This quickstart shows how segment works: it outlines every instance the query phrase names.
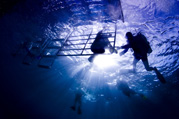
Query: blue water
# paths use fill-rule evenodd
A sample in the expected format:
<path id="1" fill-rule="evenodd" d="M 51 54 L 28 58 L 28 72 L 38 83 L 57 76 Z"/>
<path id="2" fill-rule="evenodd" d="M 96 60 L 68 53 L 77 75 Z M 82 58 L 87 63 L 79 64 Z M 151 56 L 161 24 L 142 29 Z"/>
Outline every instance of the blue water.
<path id="1" fill-rule="evenodd" d="M 88 3 L 81 0 L 66 0 L 66 2 L 62 0 L 47 0 L 49 1 L 38 0 L 34 1 L 26 0 L 15 5 L 10 11 L 0 18 L 0 37 L 1 35 L 0 46 L 1 54 L 0 67 L 0 118 L 5 119 L 95 119 L 161 119 L 179 119 L 178 111 L 179 105 L 179 56 L 179 1 L 175 0 L 161 0 L 163 1 L 143 0 L 121 0 L 124 17 L 124 23 L 120 20 L 115 20 L 118 11 L 114 14 L 108 14 L 102 10 L 107 9 L 112 13 L 116 11 L 110 11 L 106 0 L 88 0 Z M 88 56 L 60 56 L 55 59 L 51 69 L 47 69 L 38 67 L 38 61 L 29 66 L 22 63 L 25 54 L 21 53 L 15 57 L 11 55 L 20 43 L 25 40 L 33 42 L 40 38 L 49 39 L 54 39 L 65 38 L 69 33 L 75 29 L 74 35 L 90 34 L 89 29 L 93 29 L 94 34 L 104 27 L 113 32 L 116 24 L 117 26 L 117 32 L 116 46 L 120 46 L 126 44 L 125 34 L 128 30 L 135 34 L 140 31 L 144 33 L 151 45 L 153 51 L 148 57 L 150 66 L 156 66 L 166 79 L 167 83 L 163 84 L 158 80 L 154 72 L 147 72 L 144 67 L 141 61 L 137 63 L 137 73 L 129 72 L 132 67 L 133 56 L 131 51 L 122 56 L 117 54 L 100 56 L 96 65 L 88 62 Z M 141 98 L 138 94 L 128 97 L 118 88 L 117 81 L 124 80 L 132 91 L 145 95 L 145 98 Z M 75 95 L 79 90 L 82 95 L 82 107 L 81 105 L 82 114 L 80 115 L 69 107 L 73 105 L 75 99 Z M 92 11 L 89 14 L 89 9 Z M 95 12 L 101 10 L 101 12 Z"/>

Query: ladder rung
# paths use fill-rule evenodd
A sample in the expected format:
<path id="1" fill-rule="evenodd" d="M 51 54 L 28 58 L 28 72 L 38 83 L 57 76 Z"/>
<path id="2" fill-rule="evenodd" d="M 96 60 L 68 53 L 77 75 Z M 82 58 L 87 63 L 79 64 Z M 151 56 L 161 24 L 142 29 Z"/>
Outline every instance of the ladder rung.
<path id="1" fill-rule="evenodd" d="M 50 41 L 64 41 L 66 39 L 53 39 Z"/>
<path id="2" fill-rule="evenodd" d="M 81 35 L 75 36 L 71 36 L 69 37 L 74 37 L 85 36 L 89 36 L 89 34 L 85 34 L 87 35 Z"/>
<path id="3" fill-rule="evenodd" d="M 82 50 L 84 49 L 64 49 L 64 48 L 59 51 L 65 51 L 78 50 Z M 90 48 L 85 48 L 84 50 L 90 50 Z"/>
<path id="4" fill-rule="evenodd" d="M 64 44 L 64 46 L 68 46 L 75 45 L 85 45 L 85 43 L 79 43 L 77 44 Z M 89 44 L 93 44 L 91 43 L 86 43 Z"/>
<path id="5" fill-rule="evenodd" d="M 58 49 L 62 47 L 58 46 L 53 46 L 55 47 L 49 46 L 51 47 L 47 47 L 44 49 Z"/>
<path id="6" fill-rule="evenodd" d="M 85 34 L 85 35 L 72 36 L 69 37 L 74 37 L 85 36 L 89 36 L 90 34 Z M 116 32 L 108 32 L 106 33 L 101 33 L 104 34 L 114 33 Z M 98 35 L 96 34 L 92 34 L 90 35 Z"/>
<path id="7" fill-rule="evenodd" d="M 64 44 L 64 46 L 68 46 L 77 45 L 85 45 L 85 43 L 80 43 L 78 44 Z M 113 41 L 108 41 L 111 42 L 115 42 Z M 86 43 L 89 44 L 93 44 L 91 43 Z M 59 48 L 60 48 L 60 47 L 59 46 Z"/>
<path id="8" fill-rule="evenodd" d="M 89 40 L 87 39 L 71 39 L 69 40 L 68 38 L 67 42 L 70 41 L 78 41 L 85 40 Z"/>
<path id="9" fill-rule="evenodd" d="M 94 55 L 92 54 L 74 54 L 62 55 L 58 54 L 57 56 L 85 56 Z"/>

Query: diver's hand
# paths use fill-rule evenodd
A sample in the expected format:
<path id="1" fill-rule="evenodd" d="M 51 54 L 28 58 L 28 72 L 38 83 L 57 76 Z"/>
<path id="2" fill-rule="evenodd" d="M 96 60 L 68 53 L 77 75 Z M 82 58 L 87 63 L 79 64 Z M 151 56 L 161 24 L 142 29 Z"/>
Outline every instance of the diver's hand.
<path id="1" fill-rule="evenodd" d="M 118 51 L 116 49 L 110 48 L 110 53 L 113 54 L 111 53 L 116 53 L 117 55 Z"/>
<path id="2" fill-rule="evenodd" d="M 111 48 L 109 50 L 111 54 L 115 51 L 113 50 L 115 49 Z"/>

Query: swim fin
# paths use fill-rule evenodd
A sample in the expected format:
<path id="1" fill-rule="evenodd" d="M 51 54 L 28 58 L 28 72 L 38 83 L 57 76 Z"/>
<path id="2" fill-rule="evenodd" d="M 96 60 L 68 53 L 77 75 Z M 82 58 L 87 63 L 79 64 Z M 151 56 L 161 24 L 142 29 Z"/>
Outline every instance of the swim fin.
<path id="1" fill-rule="evenodd" d="M 166 82 L 165 78 L 163 76 L 158 70 L 155 66 L 154 70 L 156 74 L 158 79 L 159 79 L 161 83 L 165 84 Z"/>

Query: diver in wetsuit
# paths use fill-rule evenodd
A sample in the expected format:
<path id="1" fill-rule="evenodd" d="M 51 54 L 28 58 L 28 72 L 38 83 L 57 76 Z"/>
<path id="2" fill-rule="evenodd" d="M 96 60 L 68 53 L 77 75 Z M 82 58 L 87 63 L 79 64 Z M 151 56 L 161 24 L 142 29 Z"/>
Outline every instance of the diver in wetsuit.
<path id="1" fill-rule="evenodd" d="M 146 99 L 146 96 L 131 89 L 129 87 L 126 81 L 120 80 L 117 81 L 117 86 L 118 90 L 119 90 L 125 95 L 128 97 L 131 97 L 133 95 L 138 95 L 143 98 Z"/>
<path id="2" fill-rule="evenodd" d="M 127 42 L 129 42 L 125 45 L 120 47 L 121 49 L 125 49 L 119 54 L 121 55 L 125 54 L 128 50 L 130 48 L 132 48 L 134 52 L 133 69 L 134 73 L 136 70 L 136 66 L 137 62 L 141 59 L 144 65 L 146 70 L 149 71 L 150 71 L 154 70 L 157 75 L 158 79 L 163 83 L 165 83 L 166 82 L 164 78 L 157 69 L 156 67 L 150 67 L 148 62 L 147 53 L 151 53 L 152 51 L 151 47 L 150 47 L 149 43 L 145 38 L 145 36 L 140 33 L 137 34 L 139 35 L 133 36 L 131 32 L 127 32 L 126 34 Z"/>
<path id="3" fill-rule="evenodd" d="M 125 45 L 120 47 L 122 49 L 123 49 L 125 50 L 121 52 L 120 55 L 126 54 L 125 53 L 129 50 L 127 49 L 132 48 L 134 52 L 133 68 L 134 72 L 136 70 L 136 66 L 137 62 L 141 59 L 144 65 L 146 70 L 149 71 L 154 70 L 154 68 L 149 66 L 147 55 L 148 51 L 147 47 L 148 49 L 147 43 L 146 45 L 145 41 L 142 40 L 137 38 L 137 36 L 133 36 L 131 32 L 127 32 L 126 35 L 127 40 L 128 44 Z"/>
<path id="4" fill-rule="evenodd" d="M 88 58 L 89 62 L 93 62 L 93 60 L 97 54 L 103 54 L 105 52 L 105 48 L 108 47 L 110 48 L 110 53 L 117 52 L 115 49 L 114 51 L 112 45 L 111 45 L 109 40 L 108 39 L 109 36 L 110 38 L 111 34 L 109 34 L 107 35 L 102 33 L 102 30 L 98 32 L 96 37 L 94 41 L 91 46 L 91 50 L 93 53 L 93 55 L 92 55 Z"/>
<path id="5" fill-rule="evenodd" d="M 84 94 L 82 90 L 78 88 L 77 87 L 76 95 L 75 93 L 75 98 L 73 106 L 70 107 L 71 109 L 75 111 L 77 106 L 78 106 L 78 110 L 77 110 L 79 115 L 80 114 L 83 113 L 81 111 L 82 101 L 82 97 Z"/>

